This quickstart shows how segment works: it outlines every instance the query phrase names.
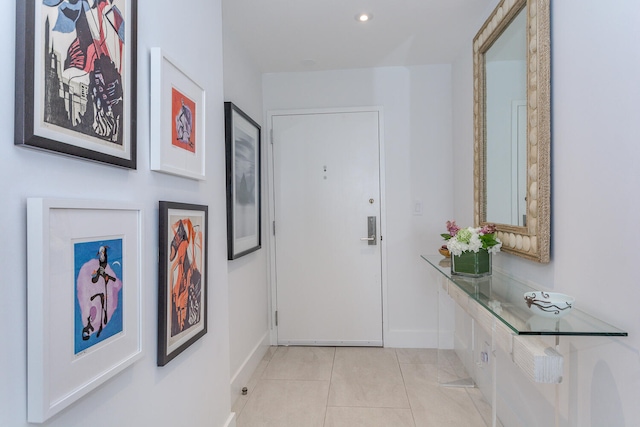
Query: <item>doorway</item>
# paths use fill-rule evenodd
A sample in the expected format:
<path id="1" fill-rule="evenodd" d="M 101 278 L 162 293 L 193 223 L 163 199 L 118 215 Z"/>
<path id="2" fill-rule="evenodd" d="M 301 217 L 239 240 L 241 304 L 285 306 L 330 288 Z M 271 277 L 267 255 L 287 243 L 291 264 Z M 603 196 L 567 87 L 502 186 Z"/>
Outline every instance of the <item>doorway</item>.
<path id="1" fill-rule="evenodd" d="M 271 181 L 273 232 L 273 304 L 276 315 L 277 345 L 382 346 L 383 342 L 383 202 L 381 156 L 381 110 L 361 109 L 271 113 L 269 120 L 271 135 L 270 148 L 272 167 Z"/>

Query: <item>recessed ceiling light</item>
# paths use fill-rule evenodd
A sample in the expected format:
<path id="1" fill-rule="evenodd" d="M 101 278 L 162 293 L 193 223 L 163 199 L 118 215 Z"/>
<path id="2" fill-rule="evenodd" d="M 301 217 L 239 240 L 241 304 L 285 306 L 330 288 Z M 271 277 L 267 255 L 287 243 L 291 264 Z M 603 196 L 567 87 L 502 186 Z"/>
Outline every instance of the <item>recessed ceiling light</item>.
<path id="1" fill-rule="evenodd" d="M 355 16 L 355 19 L 360 22 L 365 22 L 370 21 L 373 17 L 373 15 L 369 13 L 362 13 Z"/>

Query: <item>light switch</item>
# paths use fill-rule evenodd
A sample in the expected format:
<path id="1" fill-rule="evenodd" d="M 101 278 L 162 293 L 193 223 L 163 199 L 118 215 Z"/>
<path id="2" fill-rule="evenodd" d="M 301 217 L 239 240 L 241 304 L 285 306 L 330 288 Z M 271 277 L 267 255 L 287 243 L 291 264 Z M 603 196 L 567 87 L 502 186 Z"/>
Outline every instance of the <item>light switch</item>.
<path id="1" fill-rule="evenodd" d="M 413 201 L 413 214 L 418 216 L 423 214 L 423 208 L 422 201 L 417 199 Z"/>

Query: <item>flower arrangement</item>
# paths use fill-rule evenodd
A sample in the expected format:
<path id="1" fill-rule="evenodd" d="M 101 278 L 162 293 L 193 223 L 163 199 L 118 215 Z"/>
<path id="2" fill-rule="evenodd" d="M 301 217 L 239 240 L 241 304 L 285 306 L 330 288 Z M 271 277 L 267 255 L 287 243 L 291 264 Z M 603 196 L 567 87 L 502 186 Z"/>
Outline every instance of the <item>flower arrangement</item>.
<path id="1" fill-rule="evenodd" d="M 474 227 L 462 228 L 456 225 L 455 221 L 448 221 L 446 222 L 448 232 L 440 235 L 447 241 L 446 246 L 450 253 L 456 256 L 460 256 L 463 252 L 478 252 L 481 248 L 486 250 L 490 253 L 495 253 L 499 252 L 502 246 L 502 242 L 496 237 L 496 230 L 495 225 L 491 224 L 475 228 Z"/>

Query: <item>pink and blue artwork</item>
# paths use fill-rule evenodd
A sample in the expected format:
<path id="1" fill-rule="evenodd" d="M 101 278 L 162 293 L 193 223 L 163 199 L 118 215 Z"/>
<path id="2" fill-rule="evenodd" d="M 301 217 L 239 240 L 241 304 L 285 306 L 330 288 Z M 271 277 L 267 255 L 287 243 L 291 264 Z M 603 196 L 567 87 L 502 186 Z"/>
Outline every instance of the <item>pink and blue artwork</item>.
<path id="1" fill-rule="evenodd" d="M 75 288 L 74 339 L 75 354 L 80 353 L 97 344 L 123 331 L 122 271 L 123 271 L 122 239 L 111 239 L 74 243 Z"/>

